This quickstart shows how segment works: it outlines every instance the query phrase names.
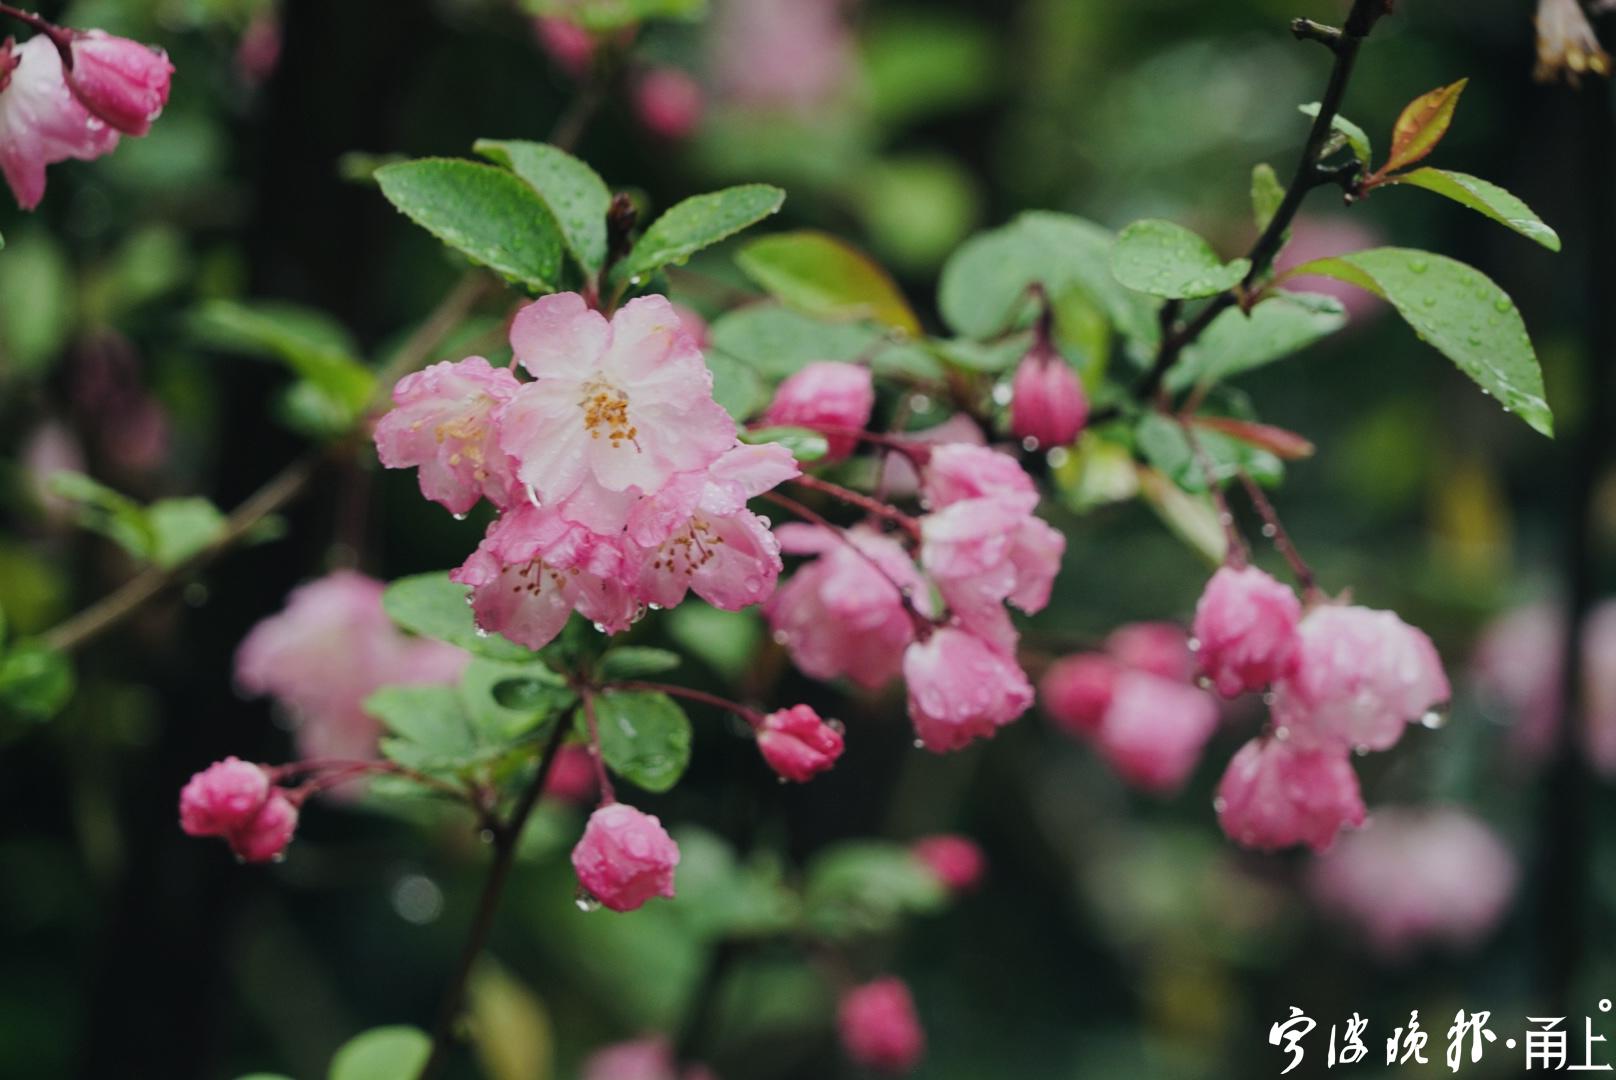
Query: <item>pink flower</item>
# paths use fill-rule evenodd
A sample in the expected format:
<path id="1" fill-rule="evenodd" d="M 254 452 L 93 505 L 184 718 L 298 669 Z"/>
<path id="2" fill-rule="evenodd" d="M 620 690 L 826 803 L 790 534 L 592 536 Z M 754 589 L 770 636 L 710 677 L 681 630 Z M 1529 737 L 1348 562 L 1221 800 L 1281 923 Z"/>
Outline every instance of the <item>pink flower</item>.
<path id="1" fill-rule="evenodd" d="M 1418 719 L 1451 696 L 1449 684 L 1431 639 L 1390 612 L 1351 606 L 1326 605 L 1309 613 L 1299 625 L 1300 646 L 1293 670 L 1275 684 L 1274 719 L 1293 738 L 1314 746 L 1331 742 L 1377 750 L 1387 749 L 1398 741 L 1406 724 Z"/>
<path id="2" fill-rule="evenodd" d="M 1364 227 L 1357 218 L 1300 216 L 1293 223 L 1290 240 L 1275 261 L 1275 269 L 1281 272 L 1317 259 L 1352 253 L 1379 246 L 1383 241 L 1377 233 Z M 1328 296 L 1341 302 L 1352 319 L 1356 320 L 1384 310 L 1384 302 L 1367 291 L 1326 276 L 1308 276 L 1287 279 L 1285 290 L 1309 292 Z"/>
<path id="3" fill-rule="evenodd" d="M 674 871 L 680 860 L 679 849 L 656 818 L 623 803 L 610 803 L 593 811 L 582 838 L 573 850 L 571 860 L 582 887 L 605 907 L 620 912 L 637 909 L 654 896 L 674 897 Z"/>
<path id="4" fill-rule="evenodd" d="M 1028 514 L 1038 503 L 1038 494 L 1035 484 L 1015 458 L 985 446 L 978 446 L 967 443 L 950 443 L 933 449 L 923 473 L 922 496 L 929 509 L 937 512 L 966 499 L 991 498 L 1003 501 L 1012 508 Z"/>
<path id="5" fill-rule="evenodd" d="M 698 348 L 685 332 L 665 297 L 641 297 L 620 308 L 609 323 L 574 293 L 546 296 L 519 311 L 511 327 L 511 340 L 517 358 L 536 380 L 521 387 L 500 413 L 500 445 L 518 461 L 518 479 L 532 489 L 541 505 L 561 508 L 570 519 L 605 533 L 621 528 L 637 498 L 656 494 L 678 473 L 704 469 L 735 444 L 734 421 L 712 400 L 711 375 Z"/>
<path id="6" fill-rule="evenodd" d="M 272 76 L 279 64 L 283 42 L 282 26 L 278 14 L 271 12 L 261 12 L 251 17 L 238 42 L 234 56 L 234 65 L 241 80 L 250 87 L 258 87 Z"/>
<path id="7" fill-rule="evenodd" d="M 1162 678 L 1185 683 L 1192 682 L 1197 663 L 1186 633 L 1179 624 L 1168 622 L 1136 622 L 1119 627 L 1108 636 L 1105 643 L 1106 651 L 1124 666 L 1156 675 Z"/>
<path id="8" fill-rule="evenodd" d="M 1369 827 L 1344 839 L 1336 850 L 1315 862 L 1310 882 L 1312 892 L 1322 908 L 1360 927 L 1375 950 L 1387 957 L 1401 957 L 1428 943 L 1459 949 L 1475 946 L 1493 930 L 1508 909 L 1520 875 L 1516 859 L 1494 831 L 1468 812 L 1457 808 L 1393 808 L 1377 811 Z"/>
<path id="9" fill-rule="evenodd" d="M 903 434 L 900 438 L 905 444 L 925 451 L 931 447 L 960 443 L 984 447 L 986 441 L 981 428 L 969 417 L 962 413 L 954 413 L 946 420 L 932 427 Z M 908 497 L 920 491 L 920 477 L 910 456 L 904 453 L 886 454 L 880 481 L 891 497 Z"/>
<path id="10" fill-rule="evenodd" d="M 174 68 L 163 51 L 97 30 L 73 33 L 70 47 L 71 67 L 67 75 L 68 84 L 76 97 L 90 113 L 122 133 L 134 136 L 145 136 L 167 102 Z"/>
<path id="11" fill-rule="evenodd" d="M 710 327 L 707 322 L 697 311 L 683 304 L 672 303 L 672 307 L 682 328 L 698 348 L 705 350 L 711 345 Z"/>
<path id="12" fill-rule="evenodd" d="M 1513 753 L 1533 762 L 1541 762 L 1552 752 L 1562 713 L 1566 625 L 1566 614 L 1554 605 L 1542 604 L 1515 610 L 1491 622 L 1482 633 L 1472 660 L 1474 682 L 1487 703 L 1502 706 L 1510 719 L 1509 744 Z"/>
<path id="13" fill-rule="evenodd" d="M 252 863 L 271 861 L 280 858 L 294 835 L 299 815 L 296 807 L 282 790 L 276 789 L 271 792 L 256 816 L 243 828 L 227 835 L 227 839 L 233 851 L 241 861 Z"/>
<path id="14" fill-rule="evenodd" d="M 1224 566 L 1213 575 L 1198 603 L 1192 630 L 1198 645 L 1197 656 L 1202 670 L 1223 696 L 1232 698 L 1247 690 L 1260 690 L 1288 672 L 1296 656 L 1301 605 L 1294 591 L 1254 566 L 1239 568 Z"/>
<path id="15" fill-rule="evenodd" d="M 1220 782 L 1215 803 L 1220 824 L 1227 836 L 1243 846 L 1268 851 L 1304 844 L 1319 852 L 1328 849 L 1342 828 L 1362 826 L 1366 812 L 1347 750 L 1343 747 L 1305 748 L 1271 736 L 1248 741 L 1234 756 Z"/>
<path id="16" fill-rule="evenodd" d="M 1046 606 L 1065 548 L 1065 536 L 1008 499 L 980 497 L 957 501 L 922 518 L 921 562 L 936 582 L 944 600 L 963 625 L 1006 650 L 1014 648 L 1015 634 L 1003 605 L 1006 601 L 1032 614 Z"/>
<path id="17" fill-rule="evenodd" d="M 472 357 L 456 362 L 442 362 L 401 378 L 393 390 L 395 406 L 376 424 L 375 439 L 381 464 L 389 468 L 418 467 L 422 495 L 456 514 L 466 514 L 483 496 L 502 509 L 512 501 L 514 466 L 499 445 L 494 413 L 517 393 L 520 383 L 508 369 L 492 367 L 483 357 Z"/>
<path id="18" fill-rule="evenodd" d="M 781 382 L 763 420 L 772 425 L 830 428 L 863 429 L 869 424 L 875 401 L 873 379 L 869 370 L 856 364 L 826 361 L 808 364 Z M 858 442 L 856 435 L 830 432 L 826 434 L 828 448 L 826 460 L 841 460 L 853 452 Z"/>
<path id="19" fill-rule="evenodd" d="M 949 834 L 940 834 L 922 838 L 914 843 L 911 850 L 950 891 L 958 893 L 974 889 L 980 882 L 986 871 L 986 860 L 979 846 L 966 837 Z"/>
<path id="20" fill-rule="evenodd" d="M 1025 674 L 1012 657 L 1006 656 L 978 637 L 960 628 L 946 627 L 934 631 L 927 640 L 910 645 L 903 655 L 903 673 L 907 683 L 909 714 L 921 743 L 934 753 L 960 749 L 975 739 L 992 737 L 998 729 L 1017 719 L 1032 703 L 1033 692 Z"/>
<path id="21" fill-rule="evenodd" d="M 576 78 L 586 74 L 593 60 L 597 44 L 596 38 L 588 31 L 567 19 L 556 17 L 540 18 L 532 20 L 533 34 L 542 49 L 569 75 Z"/>
<path id="22" fill-rule="evenodd" d="M 1111 701 L 1094 736 L 1098 748 L 1125 781 L 1148 791 L 1167 793 L 1178 791 L 1197 765 L 1203 748 L 1219 724 L 1216 702 L 1201 690 L 1142 671 L 1126 671 L 1117 678 Z"/>
<path id="23" fill-rule="evenodd" d="M 1125 669 L 1114 658 L 1098 653 L 1083 653 L 1061 658 L 1051 665 L 1039 683 L 1039 694 L 1045 711 L 1060 728 L 1073 736 L 1086 737 L 1096 733 L 1111 702 L 1117 680 Z"/>
<path id="24" fill-rule="evenodd" d="M 452 581 L 472 587 L 472 609 L 479 627 L 536 650 L 553 641 L 575 609 L 607 633 L 624 631 L 638 617 L 640 608 L 625 580 L 626 566 L 621 542 L 566 520 L 558 511 L 523 504 L 499 517 L 467 561 L 449 575 Z"/>
<path id="25" fill-rule="evenodd" d="M 840 729 L 824 721 L 809 705 L 798 705 L 788 709 L 775 711 L 764 717 L 757 736 L 760 751 L 767 762 L 782 778 L 802 783 L 831 768 L 843 752 L 844 740 Z"/>
<path id="26" fill-rule="evenodd" d="M 729 0 L 718 7 L 712 39 L 714 54 L 712 61 L 722 94 L 737 105 L 750 109 L 808 111 L 827 105 L 838 92 L 852 84 L 856 74 L 855 40 L 847 21 L 842 0 Z"/>
<path id="27" fill-rule="evenodd" d="M 45 166 L 69 159 L 91 160 L 114 150 L 120 137 L 117 129 L 92 116 L 69 89 L 58 50 L 47 36 L 39 34 L 17 47 L 7 38 L 0 46 L 0 170 L 24 210 L 33 210 L 43 196 L 46 185 Z"/>
<path id="28" fill-rule="evenodd" d="M 904 589 L 922 615 L 931 610 L 927 585 L 900 542 L 860 525 L 839 534 L 818 526 L 787 524 L 774 531 L 785 552 L 819 556 L 798 569 L 765 603 L 763 610 L 775 636 L 788 649 L 798 669 L 822 681 L 843 676 L 868 689 L 877 689 L 900 673 L 905 648 L 915 639 L 915 623 L 904 605 Z"/>
<path id="29" fill-rule="evenodd" d="M 653 67 L 636 80 L 632 92 L 633 103 L 639 120 L 649 132 L 662 139 L 676 141 L 688 138 L 698 127 L 705 108 L 705 100 L 701 85 L 690 75 L 676 67 Z"/>
<path id="30" fill-rule="evenodd" d="M 581 804 L 593 800 L 597 794 L 598 779 L 593 757 L 587 749 L 581 746 L 567 745 L 559 749 L 551 766 L 544 789 L 544 795 L 568 803 Z"/>
<path id="31" fill-rule="evenodd" d="M 184 832 L 197 837 L 228 835 L 247 826 L 258 813 L 269 795 L 271 785 L 267 773 L 258 765 L 242 761 L 231 756 L 194 775 L 182 790 L 180 800 L 181 825 Z"/>
<path id="32" fill-rule="evenodd" d="M 902 980 L 888 975 L 845 992 L 838 1006 L 838 1027 L 844 1051 L 855 1064 L 881 1072 L 896 1075 L 909 1072 L 917 1065 L 925 1050 L 925 1034 L 920 1025 L 909 989 Z"/>
<path id="33" fill-rule="evenodd" d="M 1075 442 L 1087 419 L 1089 408 L 1087 399 L 1076 371 L 1047 343 L 1035 346 L 1020 363 L 1013 379 L 1010 412 L 1010 430 L 1018 439 L 1031 440 L 1037 447 L 1048 448 L 1067 446 Z"/>
<path id="34" fill-rule="evenodd" d="M 717 1080 L 706 1066 L 697 1063 L 688 1064 L 681 1072 L 677 1066 L 672 1045 L 667 1038 L 657 1035 L 615 1044 L 597 1051 L 583 1062 L 579 1080 Z"/>

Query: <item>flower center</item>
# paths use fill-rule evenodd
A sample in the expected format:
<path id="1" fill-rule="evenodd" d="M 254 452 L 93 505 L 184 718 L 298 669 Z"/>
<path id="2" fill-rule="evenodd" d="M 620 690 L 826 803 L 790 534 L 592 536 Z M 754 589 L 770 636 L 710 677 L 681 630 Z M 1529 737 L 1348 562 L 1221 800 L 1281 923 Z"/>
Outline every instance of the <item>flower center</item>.
<path id="1" fill-rule="evenodd" d="M 664 543 L 652 565 L 655 570 L 691 577 L 718 554 L 717 548 L 725 543 L 723 537 L 717 534 L 704 519 L 698 516 L 692 518 L 684 530 Z"/>
<path id="2" fill-rule="evenodd" d="M 629 441 L 639 451 L 637 440 L 638 431 L 629 419 L 629 397 L 625 392 L 601 380 L 594 380 L 584 385 L 579 404 L 584 413 L 584 424 L 591 437 L 597 439 L 604 437 L 610 440 L 614 449 Z"/>

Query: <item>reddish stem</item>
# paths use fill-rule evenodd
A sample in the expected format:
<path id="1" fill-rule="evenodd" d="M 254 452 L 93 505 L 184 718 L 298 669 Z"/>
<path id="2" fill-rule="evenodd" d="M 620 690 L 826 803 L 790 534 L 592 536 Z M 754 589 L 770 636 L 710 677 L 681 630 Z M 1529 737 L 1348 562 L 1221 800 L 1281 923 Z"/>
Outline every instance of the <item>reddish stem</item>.
<path id="1" fill-rule="evenodd" d="M 584 711 L 589 742 L 589 751 L 602 795 L 601 801 L 602 805 L 608 805 L 615 802 L 615 791 L 604 763 L 594 703 L 594 690 L 584 687 L 580 692 Z"/>
<path id="2" fill-rule="evenodd" d="M 920 538 L 919 522 L 912 516 L 890 505 L 848 488 L 807 474 L 794 477 L 791 482 L 810 489 L 822 492 L 865 511 L 870 514 L 898 524 L 912 538 L 916 540 Z"/>
<path id="3" fill-rule="evenodd" d="M 733 700 L 703 691 L 670 684 L 638 680 L 621 680 L 609 683 L 601 689 L 662 693 L 704 704 L 738 715 L 755 729 L 763 720 L 758 711 Z"/>
<path id="4" fill-rule="evenodd" d="M 1310 598 L 1318 592 L 1315 575 L 1303 559 L 1285 529 L 1274 507 L 1260 487 L 1245 471 L 1241 470 L 1238 475 L 1248 495 L 1264 524 L 1263 533 L 1270 538 L 1276 548 L 1286 560 L 1303 591 Z"/>

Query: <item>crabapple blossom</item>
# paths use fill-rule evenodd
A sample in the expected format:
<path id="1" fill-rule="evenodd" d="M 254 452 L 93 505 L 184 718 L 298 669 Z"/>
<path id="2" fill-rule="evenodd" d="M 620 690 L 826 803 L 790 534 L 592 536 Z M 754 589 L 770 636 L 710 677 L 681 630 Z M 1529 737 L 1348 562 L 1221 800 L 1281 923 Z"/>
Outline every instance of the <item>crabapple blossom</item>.
<path id="1" fill-rule="evenodd" d="M 1313 610 L 1299 623 L 1299 647 L 1292 671 L 1275 683 L 1274 720 L 1291 738 L 1310 744 L 1338 743 L 1375 750 L 1387 749 L 1398 741 L 1405 726 L 1449 699 L 1450 687 L 1434 645 L 1425 634 L 1405 623 L 1394 613 L 1353 606 L 1327 605 Z"/>
<path id="2" fill-rule="evenodd" d="M 980 426 L 964 413 L 956 413 L 937 425 L 894 437 L 899 444 L 913 448 L 918 454 L 929 456 L 929 448 L 957 443 L 985 446 L 986 439 Z M 891 453 L 886 455 L 881 474 L 881 485 L 892 497 L 905 497 L 915 495 L 920 489 L 920 476 L 909 453 Z"/>
<path id="3" fill-rule="evenodd" d="M 889 975 L 844 992 L 838 1005 L 838 1029 L 844 1050 L 853 1063 L 884 1073 L 898 1075 L 910 1072 L 917 1065 L 925 1051 L 925 1035 L 918 1018 L 910 990 L 901 979 Z"/>
<path id="4" fill-rule="evenodd" d="M 1301 606 L 1295 592 L 1255 566 L 1237 567 L 1223 566 L 1211 577 L 1198 603 L 1192 629 L 1197 645 L 1196 653 L 1201 669 L 1222 696 L 1232 698 L 1247 690 L 1260 690 L 1288 672 L 1296 656 Z"/>
<path id="5" fill-rule="evenodd" d="M 1512 751 L 1532 762 L 1541 762 L 1551 753 L 1563 708 L 1566 615 L 1554 605 L 1540 604 L 1514 610 L 1492 621 L 1482 632 L 1472 658 L 1472 679 L 1485 702 L 1502 706 L 1510 718 L 1509 741 Z M 1584 668 L 1591 675 L 1593 665 Z"/>
<path id="6" fill-rule="evenodd" d="M 190 836 L 222 836 L 242 829 L 258 814 L 270 792 L 271 784 L 268 774 L 259 766 L 230 756 L 194 775 L 181 791 L 180 810 L 182 828 Z"/>
<path id="7" fill-rule="evenodd" d="M 1304 844 L 1319 852 L 1328 849 L 1342 829 L 1362 826 L 1366 813 L 1347 748 L 1339 746 L 1303 747 L 1270 735 L 1250 740 L 1232 758 L 1220 782 L 1215 803 L 1220 824 L 1227 836 L 1243 846 L 1268 851 Z"/>
<path id="8" fill-rule="evenodd" d="M 912 845 L 911 850 L 951 892 L 965 892 L 975 888 L 980 882 L 986 870 L 986 859 L 980 847 L 968 838 L 951 834 L 939 834 L 921 838 Z"/>
<path id="9" fill-rule="evenodd" d="M 134 136 L 146 135 L 168 101 L 173 67 L 164 51 L 98 30 L 72 33 L 69 49 L 71 60 L 67 75 L 68 85 L 77 99 L 93 116 L 123 133 Z"/>
<path id="10" fill-rule="evenodd" d="M 869 369 L 856 364 L 825 361 L 809 364 L 782 381 L 762 418 L 769 424 L 790 426 L 862 429 L 868 425 L 875 403 L 873 379 Z M 851 454 L 859 441 L 855 434 L 826 432 L 827 460 L 838 460 Z"/>
<path id="11" fill-rule="evenodd" d="M 838 727 L 821 719 L 814 709 L 807 705 L 799 705 L 767 714 L 759 725 L 757 738 L 759 749 L 768 764 L 784 779 L 803 783 L 832 767 L 843 752 L 844 738 Z"/>
<path id="12" fill-rule="evenodd" d="M 394 407 L 376 425 L 375 440 L 381 464 L 389 468 L 418 467 L 421 494 L 456 514 L 465 514 L 484 496 L 502 510 L 513 500 L 514 465 L 499 445 L 495 413 L 519 391 L 520 383 L 508 369 L 492 367 L 485 358 L 473 356 L 457 362 L 442 362 L 401 378 L 393 390 Z"/>
<path id="13" fill-rule="evenodd" d="M 674 897 L 674 871 L 680 860 L 680 851 L 656 818 L 626 804 L 611 802 L 594 810 L 581 839 L 572 851 L 571 860 L 582 887 L 605 907 L 620 912 L 637 909 L 654 896 Z"/>
<path id="14" fill-rule="evenodd" d="M 1169 621 L 1127 623 L 1112 632 L 1105 641 L 1105 651 L 1126 667 L 1144 671 L 1172 681 L 1188 683 L 1193 680 L 1196 664 L 1195 656 L 1190 647 L 1188 635 L 1180 625 Z"/>
<path id="15" fill-rule="evenodd" d="M 595 799 L 598 787 L 598 778 L 593 757 L 583 746 L 565 745 L 558 749 L 551 764 L 543 792 L 545 796 L 569 803 L 584 803 Z"/>
<path id="16" fill-rule="evenodd" d="M 709 324 L 696 310 L 679 303 L 672 303 L 671 305 L 684 331 L 698 347 L 704 350 L 711 345 L 711 334 Z"/>
<path id="17" fill-rule="evenodd" d="M 638 119 L 650 133 L 662 139 L 676 141 L 688 138 L 699 126 L 705 107 L 705 98 L 700 84 L 689 74 L 676 68 L 660 66 L 646 71 L 636 80 L 632 89 L 632 99 Z"/>
<path id="18" fill-rule="evenodd" d="M 942 445 L 931 451 L 922 476 L 922 499 L 931 511 L 939 511 L 966 499 L 991 498 L 1004 501 L 1009 506 L 1028 514 L 1038 503 L 1038 492 L 1033 480 L 1013 457 L 988 447 L 959 442 Z"/>
<path id="19" fill-rule="evenodd" d="M 727 0 L 718 7 L 713 40 L 713 65 L 722 95 L 733 104 L 748 109 L 808 111 L 824 105 L 851 82 L 856 70 L 856 44 L 841 0 Z"/>
<path id="20" fill-rule="evenodd" d="M 1096 746 L 1125 781 L 1151 792 L 1171 792 L 1179 789 L 1194 769 L 1206 743 L 1219 724 L 1216 702 L 1202 690 L 1143 671 L 1131 670 L 1118 675 L 1109 704 L 1094 735 Z"/>
<path id="21" fill-rule="evenodd" d="M 91 115 L 69 87 L 58 50 L 46 34 L 39 34 L 17 46 L 9 38 L 0 43 L 0 169 L 22 209 L 30 210 L 37 206 L 46 188 L 46 166 L 72 158 L 89 161 L 113 151 L 119 140 L 118 129 Z"/>
<path id="22" fill-rule="evenodd" d="M 992 737 L 998 729 L 1017 719 L 1032 704 L 1033 692 L 1025 674 L 1012 657 L 1006 655 L 981 638 L 958 627 L 943 627 L 905 649 L 902 668 L 907 685 L 909 715 L 921 744 L 935 753 L 960 749 L 975 739 Z"/>
<path id="23" fill-rule="evenodd" d="M 704 1065 L 697 1063 L 688 1064 L 681 1070 L 676 1061 L 673 1046 L 667 1038 L 660 1036 L 647 1037 L 611 1045 L 598 1050 L 583 1062 L 579 1076 L 581 1080 L 716 1080 L 714 1074 Z"/>
<path id="24" fill-rule="evenodd" d="M 1046 343 L 1039 343 L 1022 359 L 1012 380 L 1012 396 L 1010 404 L 1010 431 L 1019 439 L 1032 441 L 1037 447 L 1050 448 L 1070 445 L 1076 440 L 1087 420 L 1088 400 L 1076 372 L 1054 348 Z"/>
<path id="25" fill-rule="evenodd" d="M 940 594 L 963 625 L 1008 650 L 1014 647 L 1015 634 L 1003 605 L 1006 601 L 1032 614 L 1046 607 L 1065 547 L 1065 535 L 1020 508 L 1017 501 L 980 497 L 962 500 L 921 518 L 921 562 L 938 586 Z"/>
<path id="26" fill-rule="evenodd" d="M 232 850 L 242 861 L 254 863 L 271 861 L 281 856 L 294 835 L 299 815 L 297 808 L 289 797 L 278 788 L 271 792 L 254 818 L 243 827 L 225 836 Z"/>
<path id="27" fill-rule="evenodd" d="M 1044 710 L 1059 727 L 1074 736 L 1090 736 L 1097 730 L 1111 702 L 1117 680 L 1125 669 L 1112 657 L 1098 653 L 1084 653 L 1064 657 L 1054 662 L 1040 680 L 1038 689 Z"/>
<path id="28" fill-rule="evenodd" d="M 559 17 L 537 17 L 532 20 L 533 35 L 540 47 L 569 75 L 575 78 L 585 75 L 593 61 L 598 42 L 596 36 L 568 19 Z"/>

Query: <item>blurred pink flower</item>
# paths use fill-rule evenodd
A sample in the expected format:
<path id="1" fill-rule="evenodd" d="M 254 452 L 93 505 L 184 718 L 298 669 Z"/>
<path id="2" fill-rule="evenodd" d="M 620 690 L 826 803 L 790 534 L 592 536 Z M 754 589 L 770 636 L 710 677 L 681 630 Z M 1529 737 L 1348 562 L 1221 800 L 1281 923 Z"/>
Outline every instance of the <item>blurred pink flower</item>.
<path id="1" fill-rule="evenodd" d="M 1047 669 L 1037 688 L 1043 708 L 1055 723 L 1069 734 L 1078 737 L 1088 737 L 1097 730 L 1112 699 L 1117 680 L 1125 669 L 1114 657 L 1099 653 L 1080 653 L 1058 659 Z"/>
<path id="2" fill-rule="evenodd" d="M 1192 629 L 1200 668 L 1225 698 L 1232 698 L 1243 692 L 1260 690 L 1288 672 L 1296 657 L 1301 604 L 1294 591 L 1253 565 L 1240 568 L 1224 566 L 1211 577 L 1199 601 Z"/>
<path id="3" fill-rule="evenodd" d="M 268 81 L 278 67 L 283 43 L 281 22 L 278 14 L 272 11 L 264 11 L 253 16 L 238 41 L 234 57 L 237 74 L 247 86 L 256 87 Z"/>
<path id="4" fill-rule="evenodd" d="M 909 715 L 919 739 L 926 749 L 939 753 L 961 749 L 974 740 L 993 737 L 998 729 L 1017 719 L 1033 703 L 1033 689 L 1013 656 L 1004 654 L 988 642 L 963 629 L 946 627 L 933 631 L 927 640 L 909 645 L 903 656 L 903 672 L 907 685 Z"/>
<path id="5" fill-rule="evenodd" d="M 764 421 L 772 425 L 864 429 L 869 423 L 875 401 L 872 375 L 868 369 L 856 364 L 825 361 L 807 365 L 784 380 L 779 386 L 763 417 Z M 826 433 L 827 460 L 843 459 L 855 450 L 859 440 L 855 434 Z"/>
<path id="6" fill-rule="evenodd" d="M 897 1075 L 911 1072 L 925 1052 L 925 1034 L 920 1024 L 909 989 L 901 979 L 889 976 L 864 984 L 844 993 L 838 1006 L 838 1027 L 844 1051 L 855 1064 L 884 1073 Z"/>
<path id="7" fill-rule="evenodd" d="M 1566 616 L 1556 605 L 1540 604 L 1511 611 L 1491 622 L 1483 631 L 1472 658 L 1472 677 L 1483 699 L 1502 706 L 1510 720 L 1509 742 L 1513 752 L 1534 763 L 1543 761 L 1552 753 L 1563 707 Z"/>
<path id="8" fill-rule="evenodd" d="M 688 1064 L 682 1071 L 678 1069 L 670 1041 L 663 1036 L 649 1036 L 641 1039 L 614 1044 L 597 1051 L 584 1061 L 579 1076 L 580 1080 L 717 1080 L 706 1066 L 696 1063 Z"/>
<path id="9" fill-rule="evenodd" d="M 713 66 L 722 97 L 741 108 L 807 111 L 823 106 L 850 85 L 855 63 L 855 45 L 842 0 L 724 0 L 717 12 L 712 40 Z"/>
<path id="10" fill-rule="evenodd" d="M 563 745 L 557 752 L 544 788 L 544 796 L 568 803 L 580 804 L 589 802 L 596 798 L 598 785 L 597 773 L 592 755 L 585 747 L 577 745 Z"/>
<path id="11" fill-rule="evenodd" d="M 979 885 L 986 871 L 986 859 L 980 847 L 969 838 L 952 834 L 937 834 L 919 839 L 912 846 L 911 850 L 949 890 L 956 893 L 970 891 Z"/>
<path id="12" fill-rule="evenodd" d="M 1150 673 L 1169 680 L 1185 683 L 1193 682 L 1196 666 L 1195 656 L 1189 645 L 1189 636 L 1182 626 L 1170 621 L 1127 623 L 1112 632 L 1105 641 L 1105 651 L 1126 667 Z"/>
<path id="13" fill-rule="evenodd" d="M 21 461 L 31 489 L 48 516 L 57 523 L 70 519 L 74 512 L 73 502 L 53 493 L 51 486 L 52 477 L 59 472 L 84 473 L 86 466 L 83 451 L 70 429 L 58 420 L 47 420 L 34 428 L 27 438 L 22 449 Z"/>
<path id="14" fill-rule="evenodd" d="M 0 169 L 20 206 L 27 211 L 35 208 L 46 192 L 46 166 L 69 159 L 92 160 L 117 148 L 119 130 L 91 114 L 70 90 L 57 48 L 45 34 L 39 34 L 16 46 L 9 38 L 0 42 Z"/>
<path id="15" fill-rule="evenodd" d="M 1318 259 L 1356 252 L 1379 246 L 1381 239 L 1377 233 L 1356 222 L 1337 217 L 1311 217 L 1301 214 L 1292 225 L 1290 241 L 1275 261 L 1275 269 L 1281 272 Z M 1385 310 L 1383 303 L 1371 293 L 1333 278 L 1312 275 L 1285 280 L 1283 288 L 1288 291 L 1316 293 L 1334 298 L 1342 303 L 1351 319 L 1356 320 Z"/>
<path id="16" fill-rule="evenodd" d="M 659 138 L 670 141 L 678 141 L 688 138 L 698 128 L 705 109 L 705 95 L 700 85 L 693 76 L 677 68 L 669 67 L 652 67 L 635 80 L 632 89 L 632 99 L 636 115 L 645 129 Z"/>
<path id="17" fill-rule="evenodd" d="M 610 803 L 595 810 L 570 858 L 583 889 L 607 908 L 620 912 L 635 910 L 654 897 L 672 898 L 675 894 L 674 873 L 680 859 L 679 849 L 655 817 L 623 803 Z"/>
<path id="18" fill-rule="evenodd" d="M 573 78 L 578 78 L 587 73 L 592 62 L 597 45 L 595 36 L 568 19 L 556 17 L 535 17 L 531 24 L 535 40 L 543 51 L 565 72 Z"/>
<path id="19" fill-rule="evenodd" d="M 1221 827 L 1230 838 L 1245 847 L 1271 851 L 1303 844 L 1321 852 L 1329 848 L 1342 828 L 1362 826 L 1366 812 L 1346 747 L 1303 748 L 1269 735 L 1248 741 L 1231 760 L 1219 784 L 1215 805 Z"/>
<path id="20" fill-rule="evenodd" d="M 381 463 L 388 468 L 417 468 L 422 495 L 456 514 L 465 514 L 483 497 L 503 510 L 516 496 L 513 463 L 499 445 L 495 416 L 499 408 L 514 397 L 521 385 L 509 369 L 492 367 L 484 357 L 472 356 L 457 362 L 441 362 L 401 378 L 393 390 L 394 407 L 377 422 L 374 438 Z"/>
<path id="21" fill-rule="evenodd" d="M 1126 782 L 1151 792 L 1170 793 L 1178 790 L 1193 772 L 1208 739 L 1217 728 L 1219 713 L 1214 699 L 1199 689 L 1143 671 L 1131 670 L 1119 675 L 1109 704 L 1094 735 L 1096 747 Z"/>

